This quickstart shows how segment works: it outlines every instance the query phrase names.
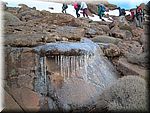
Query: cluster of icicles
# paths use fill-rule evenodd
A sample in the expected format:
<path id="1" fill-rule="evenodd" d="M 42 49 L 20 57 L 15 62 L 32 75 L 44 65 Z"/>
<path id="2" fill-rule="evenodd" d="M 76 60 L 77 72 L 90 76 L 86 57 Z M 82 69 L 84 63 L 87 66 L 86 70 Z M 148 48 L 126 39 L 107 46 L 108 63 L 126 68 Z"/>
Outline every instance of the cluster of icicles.
<path id="1" fill-rule="evenodd" d="M 45 82 L 46 80 L 46 73 L 47 69 L 46 62 L 48 59 L 54 59 L 55 61 L 55 63 L 58 67 L 59 65 L 59 74 L 64 78 L 64 82 L 65 81 L 70 78 L 73 77 L 77 77 L 82 79 L 86 81 L 88 80 L 87 73 L 87 68 L 89 60 L 92 59 L 92 56 L 88 55 L 74 56 L 68 56 L 61 55 L 57 56 L 47 56 L 47 57 L 45 56 L 40 58 L 40 62 L 41 72 L 42 76 L 45 76 Z"/>

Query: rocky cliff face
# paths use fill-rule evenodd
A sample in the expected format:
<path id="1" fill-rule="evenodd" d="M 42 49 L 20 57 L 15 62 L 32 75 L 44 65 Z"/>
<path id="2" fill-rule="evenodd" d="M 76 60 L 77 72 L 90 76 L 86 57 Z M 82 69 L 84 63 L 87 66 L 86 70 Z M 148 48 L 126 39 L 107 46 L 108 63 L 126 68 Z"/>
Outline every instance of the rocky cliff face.
<path id="1" fill-rule="evenodd" d="M 51 13 L 46 11 L 40 11 L 22 4 L 20 8 L 12 8 L 8 7 L 4 12 L 4 43 L 5 71 L 4 82 L 5 80 L 6 102 L 7 110 L 9 111 L 15 109 L 21 111 L 45 111 L 74 112 L 85 111 L 89 112 L 95 107 L 95 103 L 100 95 L 106 88 L 111 86 L 111 84 L 116 83 L 118 78 L 126 75 L 135 75 L 146 79 L 147 73 L 147 40 L 147 34 L 143 34 L 145 29 L 137 28 L 131 23 L 127 21 L 123 23 L 119 22 L 117 17 L 112 23 L 106 22 L 95 22 L 85 18 L 75 18 L 68 14 Z M 109 109 L 117 109 L 112 107 Z"/>

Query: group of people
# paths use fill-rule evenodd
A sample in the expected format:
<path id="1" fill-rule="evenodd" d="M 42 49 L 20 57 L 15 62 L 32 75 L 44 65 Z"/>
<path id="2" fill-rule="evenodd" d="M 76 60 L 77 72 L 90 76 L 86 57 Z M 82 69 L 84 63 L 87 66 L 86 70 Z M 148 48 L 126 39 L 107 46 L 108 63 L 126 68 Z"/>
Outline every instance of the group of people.
<path id="1" fill-rule="evenodd" d="M 80 17 L 79 10 L 82 10 L 83 11 L 83 15 L 85 18 L 85 15 L 88 19 L 89 18 L 88 15 L 88 11 L 87 13 L 88 9 L 87 4 L 84 2 L 74 2 L 73 4 L 74 8 L 76 11 L 77 18 Z M 67 10 L 68 6 L 66 3 L 63 3 L 62 9 L 62 13 L 66 13 L 66 8 Z"/>
<path id="2" fill-rule="evenodd" d="M 143 24 L 142 24 L 144 20 L 144 8 L 143 10 L 141 6 L 137 6 L 135 9 L 131 9 L 130 12 L 130 16 L 132 21 L 135 22 L 136 26 L 142 28 L 143 28 Z M 119 7 L 117 8 L 119 11 L 119 15 L 120 19 L 119 17 L 120 21 L 121 22 L 125 22 L 125 17 L 126 13 L 125 9 L 123 9 Z"/>
<path id="3" fill-rule="evenodd" d="M 131 16 L 131 20 L 135 22 L 137 27 L 139 27 L 143 28 L 143 24 L 142 24 L 144 20 L 144 8 L 143 10 L 141 6 L 137 6 L 136 9 L 132 9 L 130 10 Z"/>
<path id="4" fill-rule="evenodd" d="M 88 13 L 88 7 L 86 3 L 84 2 L 74 2 L 73 5 L 76 12 L 77 19 L 79 16 L 80 18 L 79 10 L 80 10 L 84 11 L 81 13 L 83 13 L 83 17 L 85 17 L 89 18 Z M 101 18 L 104 16 L 104 13 L 106 10 L 105 6 L 103 4 L 99 4 L 98 6 L 97 4 L 98 10 L 98 15 L 100 19 L 102 19 L 103 22 L 105 20 Z M 63 3 L 62 10 L 63 13 L 66 13 L 66 8 L 67 10 L 68 6 L 66 3 Z"/>

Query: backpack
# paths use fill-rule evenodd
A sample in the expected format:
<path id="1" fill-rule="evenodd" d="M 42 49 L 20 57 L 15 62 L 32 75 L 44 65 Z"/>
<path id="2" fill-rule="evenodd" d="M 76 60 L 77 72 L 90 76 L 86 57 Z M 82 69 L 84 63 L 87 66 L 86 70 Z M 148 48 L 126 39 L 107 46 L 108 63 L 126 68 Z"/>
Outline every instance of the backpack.
<path id="1" fill-rule="evenodd" d="M 125 9 L 121 9 L 121 15 L 125 15 L 126 14 Z"/>
<path id="2" fill-rule="evenodd" d="M 62 8 L 65 9 L 69 8 L 68 7 L 68 5 L 67 4 L 63 4 Z"/>
<path id="3" fill-rule="evenodd" d="M 136 11 L 137 11 L 137 14 L 141 15 L 143 12 L 141 7 L 139 6 Z"/>
<path id="4" fill-rule="evenodd" d="M 107 11 L 106 10 L 104 6 L 101 6 L 102 13 L 103 12 Z"/>

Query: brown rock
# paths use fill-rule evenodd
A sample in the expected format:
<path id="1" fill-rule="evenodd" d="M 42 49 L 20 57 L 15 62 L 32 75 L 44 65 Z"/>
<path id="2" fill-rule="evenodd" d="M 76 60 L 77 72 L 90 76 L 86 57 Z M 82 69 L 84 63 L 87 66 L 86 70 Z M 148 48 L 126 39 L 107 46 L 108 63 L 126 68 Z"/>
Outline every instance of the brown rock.
<path id="1" fill-rule="evenodd" d="M 133 64 L 129 63 L 126 58 L 122 58 L 124 57 L 120 58 L 118 58 L 120 59 L 114 62 L 114 63 L 116 66 L 117 70 L 118 70 L 122 73 L 124 74 L 122 75 L 135 75 L 140 76 L 144 78 L 148 78 L 147 77 L 148 70 L 147 70 L 144 68 L 140 66 Z"/>
<path id="2" fill-rule="evenodd" d="M 9 92 L 13 97 L 16 101 L 21 107 L 24 111 L 29 112 L 33 112 L 33 111 L 35 112 L 40 111 L 40 107 L 39 104 L 40 106 L 39 100 L 40 102 L 40 96 L 35 92 L 28 88 L 23 87 L 21 88 L 11 88 L 10 87 Z"/>
<path id="3" fill-rule="evenodd" d="M 116 26 L 114 27 L 109 31 L 109 35 L 114 37 L 119 38 L 126 40 L 131 40 L 132 38 L 132 33 L 130 31 L 126 30 L 120 30 L 119 27 Z"/>
<path id="4" fill-rule="evenodd" d="M 113 44 L 109 44 L 109 47 L 108 47 L 104 49 L 104 53 L 107 57 L 111 57 L 112 58 L 113 57 L 120 56 L 121 52 L 119 48 L 115 45 Z"/>
<path id="5" fill-rule="evenodd" d="M 137 64 L 144 67 L 148 68 L 149 64 L 148 60 L 149 62 L 149 56 L 147 52 L 144 52 L 140 54 L 126 53 L 125 56 L 126 57 L 128 62 L 135 64 Z"/>
<path id="6" fill-rule="evenodd" d="M 139 28 L 132 28 L 132 32 L 134 37 L 138 37 L 142 35 L 143 33 L 143 29 Z"/>
<path id="7" fill-rule="evenodd" d="M 98 35 L 93 38 L 91 40 L 95 42 L 104 43 L 108 43 L 117 44 L 121 41 L 123 41 L 119 38 L 117 38 L 105 35 Z"/>
<path id="8" fill-rule="evenodd" d="M 110 87 L 105 90 L 102 95 L 99 96 L 97 100 L 96 107 L 95 111 L 104 111 L 109 112 L 113 111 L 117 112 L 122 111 L 122 112 L 129 111 L 139 112 L 139 111 L 143 112 L 147 112 L 148 110 L 148 91 L 147 84 L 146 80 L 142 79 L 141 77 L 133 76 L 126 76 L 119 79 L 119 80 Z"/>
<path id="9" fill-rule="evenodd" d="M 19 87 L 25 87 L 33 90 L 34 86 L 34 83 L 33 85 L 35 75 L 33 74 L 29 74 L 31 75 L 19 75 L 17 78 L 17 83 Z"/>
<path id="10" fill-rule="evenodd" d="M 56 28 L 55 32 L 57 33 L 59 37 L 64 37 L 70 40 L 80 40 L 83 36 L 84 38 L 85 30 L 82 28 L 67 26 L 63 26 L 61 27 Z"/>
<path id="11" fill-rule="evenodd" d="M 136 41 L 126 41 L 122 42 L 119 42 L 117 46 L 119 47 L 123 55 L 124 54 L 127 52 L 135 54 L 139 54 L 143 52 L 142 45 L 140 45 L 140 43 Z"/>
<path id="12" fill-rule="evenodd" d="M 4 14 L 4 19 L 3 17 L 4 21 L 4 24 L 5 22 L 4 26 L 7 25 L 17 25 L 22 23 L 17 16 L 16 16 L 11 13 L 5 11 Z"/>
<path id="13" fill-rule="evenodd" d="M 3 94 L 4 92 L 4 98 L 5 106 L 4 104 L 5 107 L 3 111 L 3 112 L 7 112 L 14 111 L 23 112 L 22 108 L 20 107 L 16 101 L 17 100 L 14 100 L 10 94 L 6 91 L 4 90 Z"/>
<path id="14" fill-rule="evenodd" d="M 30 47 L 37 46 L 43 44 L 45 44 L 45 42 L 55 42 L 56 40 L 54 36 L 56 35 L 52 34 L 45 34 L 41 33 L 43 34 L 15 34 L 5 35 L 5 39 L 7 40 L 4 40 L 4 44 L 7 45 L 13 46 L 18 47 L 16 46 L 23 47 Z M 54 37 L 51 37 L 52 36 Z"/>
<path id="15" fill-rule="evenodd" d="M 141 41 L 144 51 L 144 52 L 148 52 L 149 48 L 148 46 L 149 44 L 148 37 L 149 39 L 148 35 L 144 34 L 142 34 L 140 38 L 140 43 Z"/>
<path id="16" fill-rule="evenodd" d="M 33 53 L 31 48 L 14 48 L 6 47 L 5 50 L 5 76 L 6 78 L 9 77 L 7 78 L 12 77 L 16 77 L 20 75 L 32 75 L 32 73 L 36 65 L 36 61 L 35 63 L 36 57 L 34 53 Z"/>

